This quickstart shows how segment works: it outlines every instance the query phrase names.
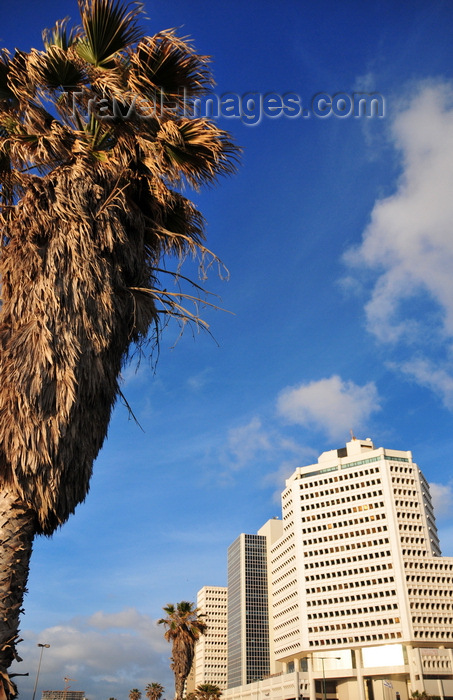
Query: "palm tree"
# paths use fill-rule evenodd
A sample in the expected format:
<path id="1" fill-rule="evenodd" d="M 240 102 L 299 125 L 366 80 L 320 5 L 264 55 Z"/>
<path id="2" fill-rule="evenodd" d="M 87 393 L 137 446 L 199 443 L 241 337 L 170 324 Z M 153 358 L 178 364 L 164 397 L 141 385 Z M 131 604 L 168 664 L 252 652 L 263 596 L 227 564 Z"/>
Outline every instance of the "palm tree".
<path id="1" fill-rule="evenodd" d="M 150 700 L 160 700 L 164 692 L 164 688 L 159 682 L 154 682 L 147 685 L 145 691 L 146 697 Z"/>
<path id="2" fill-rule="evenodd" d="M 136 3 L 122 5 L 120 0 L 79 0 L 81 26 L 70 31 L 65 19 L 43 34 L 44 50 L 0 52 L 0 483 L 0 697 L 13 698 L 17 692 L 7 673 L 16 653 L 19 622 L 34 535 L 51 533 L 68 518 L 87 493 L 94 460 L 103 443 L 113 406 L 119 394 L 118 376 L 132 348 L 139 350 L 156 344 L 166 318 L 202 323 L 196 309 L 185 308 L 189 297 L 197 301 L 201 288 L 195 284 L 191 296 L 158 280 L 173 279 L 182 284 L 186 278 L 168 269 L 167 256 L 209 255 L 203 244 L 203 218 L 192 202 L 181 193 L 186 185 L 196 189 L 233 170 L 237 151 L 227 134 L 207 119 L 192 117 L 190 103 L 212 86 L 207 57 L 197 55 L 190 44 L 168 31 L 145 37 L 139 25 L 141 7 Z"/>
<path id="3" fill-rule="evenodd" d="M 140 700 L 142 695 L 141 691 L 137 689 L 131 689 L 129 693 L 129 700 Z"/>
<path id="4" fill-rule="evenodd" d="M 183 601 L 175 605 L 169 604 L 163 609 L 167 616 L 159 620 L 157 624 L 163 624 L 166 628 L 165 639 L 172 643 L 171 669 L 173 670 L 175 678 L 175 700 L 182 700 L 186 680 L 190 672 L 193 660 L 195 644 L 200 635 L 204 634 L 207 628 L 200 612 L 191 602 Z"/>
<path id="5" fill-rule="evenodd" d="M 208 683 L 204 683 L 197 686 L 195 692 L 195 697 L 199 700 L 217 700 L 221 697 L 222 693 L 219 687 L 213 684 Z"/>

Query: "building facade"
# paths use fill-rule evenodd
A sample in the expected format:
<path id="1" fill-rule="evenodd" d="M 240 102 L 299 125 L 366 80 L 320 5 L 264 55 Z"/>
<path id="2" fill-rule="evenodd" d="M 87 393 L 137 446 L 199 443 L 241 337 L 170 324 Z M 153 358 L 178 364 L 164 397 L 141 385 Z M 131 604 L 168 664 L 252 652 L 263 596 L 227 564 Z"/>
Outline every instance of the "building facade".
<path id="1" fill-rule="evenodd" d="M 223 691 L 227 686 L 227 587 L 204 586 L 197 594 L 197 605 L 204 617 L 207 627 L 206 634 L 202 635 L 196 644 L 195 651 L 193 680 L 194 688 L 201 684 L 209 683 L 218 687 Z"/>
<path id="2" fill-rule="evenodd" d="M 228 688 L 243 685 L 269 674 L 270 670 L 269 629 L 269 607 L 267 565 L 267 542 L 265 536 L 242 534 L 228 548 Z"/>
<path id="3" fill-rule="evenodd" d="M 409 452 L 376 448 L 370 440 L 352 439 L 344 448 L 323 453 L 316 464 L 298 468 L 287 481 L 282 496 L 282 519 L 277 526 L 272 520 L 259 531 L 266 554 L 268 576 L 269 646 L 269 673 L 256 674 L 256 682 L 244 681 L 244 658 L 240 685 L 238 670 L 234 671 L 234 682 L 224 694 L 225 700 L 302 700 L 407 700 L 414 691 L 427 692 L 448 700 L 453 700 L 453 559 L 441 555 L 428 484 Z M 244 557 L 239 538 L 231 547 L 236 563 L 231 579 L 231 610 L 237 620 L 242 615 L 237 580 L 238 558 Z M 232 634 L 237 638 L 237 625 L 231 624 Z M 238 657 L 232 656 L 228 663 L 238 664 Z M 261 649 L 267 637 L 263 632 Z"/>
<path id="4" fill-rule="evenodd" d="M 67 690 L 47 690 L 42 692 L 41 700 L 86 700 L 85 693 L 82 691 L 74 691 L 69 689 Z"/>

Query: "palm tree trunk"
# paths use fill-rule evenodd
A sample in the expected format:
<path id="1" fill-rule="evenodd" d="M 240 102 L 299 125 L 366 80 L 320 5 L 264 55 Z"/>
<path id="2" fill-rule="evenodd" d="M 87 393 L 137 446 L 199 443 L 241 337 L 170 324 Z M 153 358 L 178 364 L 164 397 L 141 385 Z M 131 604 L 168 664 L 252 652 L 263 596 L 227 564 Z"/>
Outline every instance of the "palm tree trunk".
<path id="1" fill-rule="evenodd" d="M 182 700 L 184 692 L 185 683 L 187 678 L 183 676 L 175 673 L 175 700 Z"/>
<path id="2" fill-rule="evenodd" d="M 13 660 L 21 660 L 16 653 L 15 645 L 18 638 L 19 626 L 19 617 L 21 612 L 29 570 L 29 564 L 36 527 L 36 514 L 8 488 L 3 488 L 0 494 L 0 700 L 9 700 L 17 695 L 16 685 L 9 679 L 8 670 Z"/>

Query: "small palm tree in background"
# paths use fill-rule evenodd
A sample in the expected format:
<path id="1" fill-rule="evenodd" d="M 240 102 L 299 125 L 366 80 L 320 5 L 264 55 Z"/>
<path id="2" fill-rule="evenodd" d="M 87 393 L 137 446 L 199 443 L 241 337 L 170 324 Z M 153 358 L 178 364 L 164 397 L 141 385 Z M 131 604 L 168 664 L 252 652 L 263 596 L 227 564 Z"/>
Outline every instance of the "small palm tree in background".
<path id="1" fill-rule="evenodd" d="M 211 89 L 207 58 L 196 54 L 190 44 L 169 31 L 146 37 L 139 25 L 141 7 L 138 3 L 122 4 L 117 0 L 78 0 L 82 26 L 69 30 L 65 19 L 43 34 L 44 50 L 0 52 L 0 483 L 0 699 L 15 697 L 17 691 L 7 672 L 16 655 L 19 618 L 26 586 L 33 540 L 36 534 L 50 535 L 86 497 L 94 461 L 104 441 L 112 408 L 120 392 L 118 378 L 131 349 L 156 345 L 165 319 L 201 322 L 197 310 L 184 309 L 184 295 L 160 279 L 185 280 L 163 260 L 172 255 L 180 260 L 190 253 L 205 258 L 202 215 L 182 192 L 186 186 L 196 189 L 233 170 L 236 151 L 227 134 L 208 119 L 192 117 L 191 101 Z M 193 299 L 199 297 L 199 285 L 194 285 Z"/>
<path id="2" fill-rule="evenodd" d="M 129 693 L 129 700 L 140 700 L 142 695 L 141 691 L 137 689 L 131 689 Z"/>
<path id="3" fill-rule="evenodd" d="M 204 683 L 198 685 L 195 690 L 195 697 L 199 700 L 217 700 L 222 696 L 222 692 L 218 686 L 213 684 L 208 683 Z"/>
<path id="4" fill-rule="evenodd" d="M 145 694 L 148 700 L 160 700 L 164 692 L 164 688 L 159 682 L 154 682 L 147 685 L 145 690 Z"/>
<path id="5" fill-rule="evenodd" d="M 157 624 L 163 624 L 166 629 L 164 636 L 166 640 L 172 643 L 171 667 L 175 677 L 175 700 L 182 700 L 185 684 L 193 663 L 195 643 L 207 628 L 200 612 L 191 602 L 183 601 L 176 605 L 170 604 L 163 608 L 167 616 L 159 620 Z"/>

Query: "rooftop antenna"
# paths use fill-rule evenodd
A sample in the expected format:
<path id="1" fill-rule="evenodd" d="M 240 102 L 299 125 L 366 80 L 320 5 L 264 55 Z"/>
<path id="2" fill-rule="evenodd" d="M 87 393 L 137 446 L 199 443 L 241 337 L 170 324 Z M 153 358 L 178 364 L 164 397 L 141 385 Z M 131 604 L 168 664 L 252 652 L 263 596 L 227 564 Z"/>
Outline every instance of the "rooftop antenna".
<path id="1" fill-rule="evenodd" d="M 355 440 L 358 439 L 354 436 L 353 429 L 350 429 L 351 440 Z"/>

